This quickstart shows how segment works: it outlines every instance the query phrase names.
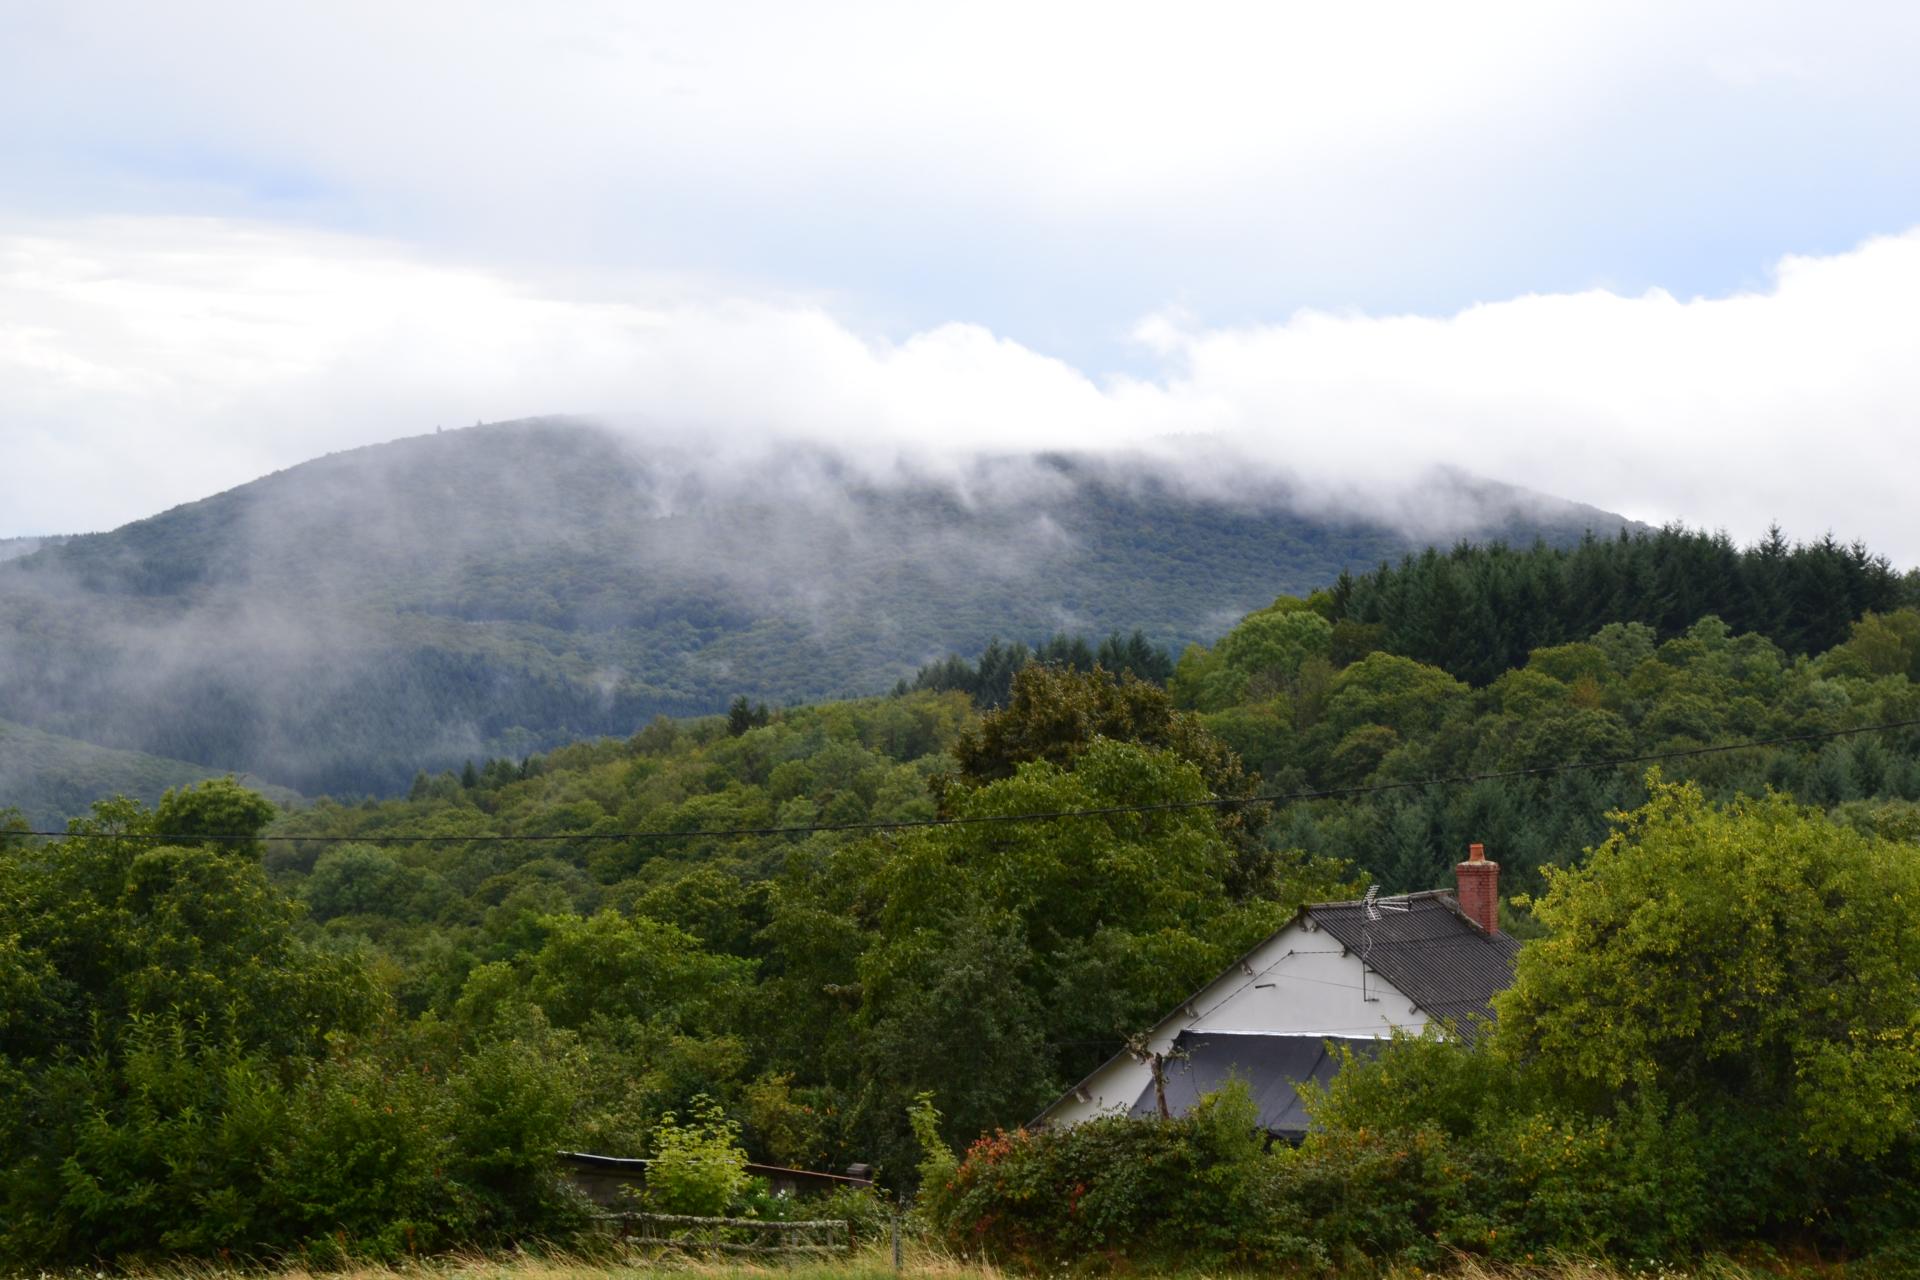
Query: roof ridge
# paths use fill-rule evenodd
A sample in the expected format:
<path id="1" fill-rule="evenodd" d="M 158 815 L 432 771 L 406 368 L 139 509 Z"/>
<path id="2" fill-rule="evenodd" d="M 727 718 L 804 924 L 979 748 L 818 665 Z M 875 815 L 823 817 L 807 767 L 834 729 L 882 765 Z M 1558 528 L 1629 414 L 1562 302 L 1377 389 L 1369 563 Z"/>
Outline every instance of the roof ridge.
<path id="1" fill-rule="evenodd" d="M 1420 900 L 1437 899 L 1454 900 L 1454 892 L 1444 889 L 1434 889 L 1387 896 L 1401 900 Z M 1303 909 L 1310 911 L 1319 909 L 1364 907 L 1366 898 L 1346 900 L 1336 900 L 1305 904 Z"/>

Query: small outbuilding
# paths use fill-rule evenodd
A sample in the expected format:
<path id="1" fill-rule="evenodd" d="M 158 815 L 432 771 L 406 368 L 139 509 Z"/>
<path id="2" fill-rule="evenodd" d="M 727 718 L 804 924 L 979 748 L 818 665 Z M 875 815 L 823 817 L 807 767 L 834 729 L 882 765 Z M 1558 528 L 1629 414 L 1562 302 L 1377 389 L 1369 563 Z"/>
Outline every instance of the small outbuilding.
<path id="1" fill-rule="evenodd" d="M 1295 1086 L 1305 1081 L 1328 1081 L 1339 1066 L 1341 1048 L 1367 1056 L 1396 1031 L 1419 1032 L 1437 1022 L 1447 1035 L 1470 1036 L 1492 1015 L 1491 998 L 1511 983 L 1518 943 L 1498 930 L 1498 866 L 1477 843 L 1457 869 L 1457 894 L 1440 891 L 1309 905 L 1210 983 L 1167 1014 L 1139 1047 L 1119 1052 L 1044 1110 L 1034 1125 L 1069 1125 L 1107 1113 L 1180 1115 L 1204 1094 L 1237 1077 L 1249 1086 L 1267 1132 L 1296 1141 L 1307 1128 Z"/>
<path id="2" fill-rule="evenodd" d="M 651 1160 L 563 1150 L 557 1153 L 560 1171 L 572 1180 L 589 1199 L 608 1209 L 631 1209 L 635 1203 L 630 1193 L 643 1189 Z M 841 1174 L 748 1162 L 744 1167 L 748 1176 L 765 1179 L 772 1193 L 795 1195 L 824 1194 L 843 1188 L 871 1188 L 873 1183 L 866 1165 L 857 1165 Z"/>

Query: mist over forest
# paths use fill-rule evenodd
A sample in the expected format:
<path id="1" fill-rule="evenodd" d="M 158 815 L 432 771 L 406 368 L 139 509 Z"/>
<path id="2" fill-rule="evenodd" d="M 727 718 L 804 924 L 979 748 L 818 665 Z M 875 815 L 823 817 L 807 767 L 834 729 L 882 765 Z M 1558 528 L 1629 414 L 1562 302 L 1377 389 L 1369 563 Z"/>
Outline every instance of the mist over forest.
<path id="1" fill-rule="evenodd" d="M 219 770 L 242 770 L 309 794 L 393 793 L 417 773 L 488 756 L 518 756 L 582 737 L 629 733 L 654 716 L 709 713 L 740 694 L 779 705 L 879 691 L 948 653 L 974 653 L 991 640 L 1138 630 L 1170 652 L 1217 637 L 1240 616 L 1284 592 L 1303 593 L 1432 541 L 1467 536 L 1569 545 L 1587 531 L 1614 533 L 1622 518 L 1447 471 L 1405 491 L 1331 495 L 1194 444 L 1179 456 L 1001 455 L 885 460 L 791 442 L 713 451 L 686 437 L 576 419 L 539 419 L 442 432 L 330 455 L 117 529 L 0 553 L 0 717 L 48 733 Z"/>

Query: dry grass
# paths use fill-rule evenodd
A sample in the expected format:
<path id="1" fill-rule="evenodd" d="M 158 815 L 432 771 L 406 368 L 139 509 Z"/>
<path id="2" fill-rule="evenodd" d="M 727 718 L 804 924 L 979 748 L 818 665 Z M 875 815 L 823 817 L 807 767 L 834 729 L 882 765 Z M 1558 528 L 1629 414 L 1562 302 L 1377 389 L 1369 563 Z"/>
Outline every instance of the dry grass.
<path id="1" fill-rule="evenodd" d="M 899 1280 L 899 1274 L 914 1280 L 1012 1280 L 991 1266 L 966 1262 L 917 1246 L 908 1249 L 902 1273 L 893 1271 L 891 1251 L 884 1246 L 872 1246 L 838 1259 L 784 1263 L 751 1263 L 668 1254 L 660 1257 L 514 1253 L 497 1255 L 453 1254 L 393 1265 L 349 1265 L 336 1269 L 284 1266 L 264 1271 L 246 1271 L 203 1261 L 181 1261 L 138 1270 L 125 1280 L 683 1280 Z M 33 1280 L 113 1280 L 113 1275 L 86 1270 L 43 1274 Z"/>
<path id="2" fill-rule="evenodd" d="M 670 1256 L 656 1259 L 613 1256 L 598 1258 L 556 1254 L 452 1255 L 392 1266 L 352 1266 L 333 1271 L 294 1266 L 250 1274 L 209 1263 L 176 1263 L 140 1271 L 131 1280 L 683 1280 L 908 1280 L 1025 1280 L 1018 1275 L 914 1245 L 908 1248 L 902 1273 L 895 1275 L 889 1249 L 878 1245 L 835 1260 L 759 1264 Z M 1353 1275 L 1342 1280 L 1869 1280 L 1867 1271 L 1835 1266 L 1751 1265 L 1718 1258 L 1687 1265 L 1652 1263 L 1628 1269 L 1576 1260 L 1564 1260 L 1520 1267 L 1500 1266 L 1465 1257 L 1452 1266 L 1440 1270 L 1397 1267 Z M 1262 1273 L 1204 1272 L 1159 1273 L 1158 1280 L 1251 1280 Z M 46 1274 L 36 1280 L 94 1280 L 96 1272 L 78 1271 L 59 1275 Z"/>

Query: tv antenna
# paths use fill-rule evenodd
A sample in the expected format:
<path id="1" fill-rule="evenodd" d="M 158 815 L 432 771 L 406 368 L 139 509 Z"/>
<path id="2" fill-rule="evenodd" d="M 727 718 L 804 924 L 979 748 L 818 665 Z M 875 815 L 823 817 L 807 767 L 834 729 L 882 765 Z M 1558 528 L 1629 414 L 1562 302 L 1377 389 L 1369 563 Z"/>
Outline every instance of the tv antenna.
<path id="1" fill-rule="evenodd" d="M 1362 1000 L 1377 998 L 1368 995 L 1367 976 L 1371 969 L 1370 962 L 1373 939 L 1371 924 L 1381 921 L 1383 913 L 1405 913 L 1411 910 L 1411 903 L 1405 895 L 1380 897 L 1378 884 L 1371 884 L 1362 901 L 1366 922 L 1363 926 L 1362 971 Z"/>
<path id="2" fill-rule="evenodd" d="M 1366 917 L 1369 922 L 1380 921 L 1382 912 L 1394 912 L 1403 913 L 1411 910 L 1411 903 L 1405 895 L 1386 897 L 1379 896 L 1379 885 L 1373 884 L 1368 889 L 1363 900 Z"/>

